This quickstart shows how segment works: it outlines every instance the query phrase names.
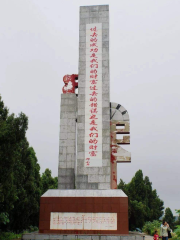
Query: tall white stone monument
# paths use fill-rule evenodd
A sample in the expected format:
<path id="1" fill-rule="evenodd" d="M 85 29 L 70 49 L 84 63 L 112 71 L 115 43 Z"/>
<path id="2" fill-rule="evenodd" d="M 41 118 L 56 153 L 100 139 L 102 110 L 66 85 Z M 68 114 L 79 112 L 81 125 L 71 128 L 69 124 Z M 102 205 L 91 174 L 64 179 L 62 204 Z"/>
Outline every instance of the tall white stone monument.
<path id="1" fill-rule="evenodd" d="M 117 188 L 117 162 L 130 162 L 131 158 L 130 153 L 118 145 L 130 143 L 129 116 L 126 110 L 120 104 L 110 103 L 110 85 L 109 62 L 109 5 L 100 5 L 98 6 L 86 6 L 80 7 L 79 38 L 79 66 L 78 75 L 66 75 L 63 80 L 65 84 L 61 98 L 60 142 L 59 155 L 59 189 L 113 189 Z M 117 139 L 116 134 L 124 134 L 122 141 Z M 78 95 L 74 92 L 78 86 Z M 116 127 L 121 125 L 121 129 Z"/>

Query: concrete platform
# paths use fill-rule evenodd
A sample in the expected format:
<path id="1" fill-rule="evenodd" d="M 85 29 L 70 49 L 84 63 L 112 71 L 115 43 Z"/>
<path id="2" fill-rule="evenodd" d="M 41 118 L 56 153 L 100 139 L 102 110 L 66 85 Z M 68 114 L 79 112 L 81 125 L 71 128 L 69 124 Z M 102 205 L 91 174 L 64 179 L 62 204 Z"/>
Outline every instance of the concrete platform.
<path id="1" fill-rule="evenodd" d="M 145 237 L 142 235 L 105 235 L 70 235 L 52 234 L 41 234 L 36 232 L 34 233 L 29 233 L 23 234 L 22 239 L 23 240 L 82 240 L 80 239 L 89 240 L 144 240 Z"/>
<path id="2" fill-rule="evenodd" d="M 127 197 L 127 195 L 120 189 L 114 189 L 102 190 L 92 189 L 94 190 L 84 189 L 50 189 L 41 196 L 42 198 L 47 197 Z"/>

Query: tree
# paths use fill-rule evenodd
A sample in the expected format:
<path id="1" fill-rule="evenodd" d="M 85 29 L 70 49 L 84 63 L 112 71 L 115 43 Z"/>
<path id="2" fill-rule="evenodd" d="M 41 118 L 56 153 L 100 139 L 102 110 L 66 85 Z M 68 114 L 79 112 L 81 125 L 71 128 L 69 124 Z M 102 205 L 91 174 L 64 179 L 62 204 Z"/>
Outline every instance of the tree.
<path id="1" fill-rule="evenodd" d="M 126 184 L 121 178 L 120 181 L 117 187 L 117 188 L 122 190 L 123 191 L 127 191 L 126 186 Z"/>
<path id="2" fill-rule="evenodd" d="M 123 190 L 128 197 L 129 201 L 129 225 L 131 230 L 133 230 L 138 227 L 142 228 L 145 222 L 148 221 L 158 220 L 162 215 L 164 207 L 163 206 L 164 204 L 157 194 L 157 191 L 152 189 L 152 184 L 147 176 L 144 179 L 143 176 L 142 170 L 140 170 L 135 173 L 135 175 L 127 185 L 121 178 L 119 183 L 118 188 Z"/>
<path id="3" fill-rule="evenodd" d="M 177 209 L 175 210 L 178 215 L 179 215 L 177 220 L 174 224 L 174 226 L 180 225 L 180 208 L 178 211 Z"/>
<path id="4" fill-rule="evenodd" d="M 56 177 L 53 178 L 51 175 L 51 170 L 47 169 L 46 169 L 44 173 L 42 174 L 41 179 L 41 194 L 43 194 L 49 189 L 57 189 L 58 187 L 58 178 Z"/>
<path id="5" fill-rule="evenodd" d="M 26 138 L 26 133 L 28 126 L 28 119 L 25 114 L 21 113 L 16 117 L 14 114 L 9 114 L 9 110 L 5 106 L 0 96 L 0 230 L 9 230 L 17 232 L 27 228 L 31 225 L 36 226 L 38 225 L 39 211 L 39 202 L 41 193 L 40 168 L 34 151 L 32 147 L 29 147 L 29 144 Z"/>
<path id="6" fill-rule="evenodd" d="M 177 211 L 175 212 L 179 214 L 178 220 L 175 222 L 174 226 L 175 224 L 175 232 L 174 230 L 175 236 L 173 236 L 173 239 L 176 240 L 180 240 L 180 208 L 178 211 L 177 209 L 174 211 Z"/>
<path id="7" fill-rule="evenodd" d="M 20 142 L 25 138 L 25 134 L 28 126 L 28 118 L 21 112 L 17 118 L 12 113 L 10 116 L 8 109 L 4 105 L 4 101 L 3 103 L 2 99 L 0 95 L 0 214 L 4 213 L 7 217 L 10 210 L 14 208 L 14 203 L 17 199 L 16 188 L 14 184 L 14 179 L 15 177 L 13 173 L 13 169 L 17 153 L 17 149 Z M 3 221 L 0 224 L 0 228 L 2 227 Z"/>
<path id="8" fill-rule="evenodd" d="M 138 202 L 137 200 L 132 201 L 131 199 L 130 201 L 130 228 L 133 229 L 138 228 L 136 227 L 142 228 L 144 226 L 146 215 L 146 207 L 142 202 Z"/>
<path id="9" fill-rule="evenodd" d="M 164 207 L 164 203 L 159 197 L 157 194 L 157 192 L 154 188 L 154 190 L 152 190 L 152 199 L 149 199 L 149 203 L 150 215 L 148 219 L 146 220 L 150 221 L 157 220 L 162 216 Z"/>
<path id="10" fill-rule="evenodd" d="M 14 208 L 10 212 L 10 222 L 9 226 L 11 230 L 16 231 L 21 231 L 27 228 L 32 225 L 33 226 L 38 226 L 39 214 L 39 202 L 41 194 L 40 169 L 35 153 L 32 147 L 30 147 L 28 142 L 25 138 L 20 144 L 18 154 L 14 168 L 14 173 L 15 177 L 14 181 L 17 191 L 17 199 L 14 204 Z"/>
<path id="11" fill-rule="evenodd" d="M 167 221 L 170 226 L 170 229 L 171 227 L 174 231 L 174 217 L 172 212 L 170 208 L 166 208 L 165 211 L 165 213 L 164 220 Z"/>
<path id="12" fill-rule="evenodd" d="M 163 208 L 164 203 L 163 202 L 159 197 L 157 194 L 157 191 L 152 189 L 152 182 L 150 182 L 149 177 L 145 176 L 144 181 L 146 192 L 146 203 L 148 211 L 149 211 L 147 215 L 146 221 L 149 221 L 158 220 L 162 215 L 164 207 Z"/>

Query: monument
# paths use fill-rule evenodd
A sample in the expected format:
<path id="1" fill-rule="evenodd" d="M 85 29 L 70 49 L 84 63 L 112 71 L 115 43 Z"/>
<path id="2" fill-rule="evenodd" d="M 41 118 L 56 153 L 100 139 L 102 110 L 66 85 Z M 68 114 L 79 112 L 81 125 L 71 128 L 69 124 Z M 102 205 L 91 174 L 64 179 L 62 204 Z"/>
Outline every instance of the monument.
<path id="1" fill-rule="evenodd" d="M 59 166 L 59 183 L 58 188 L 61 189 L 75 189 L 117 189 L 117 162 L 128 162 L 132 159 L 130 153 L 124 150 L 120 145 L 130 143 L 129 130 L 129 116 L 127 110 L 119 104 L 110 102 L 110 88 L 109 65 L 109 5 L 101 5 L 99 6 L 90 6 L 80 7 L 79 44 L 79 68 L 78 75 L 68 75 L 64 76 L 63 80 L 65 84 L 61 98 L 60 135 Z M 117 134 L 124 134 L 123 139 L 119 141 L 116 137 Z M 78 88 L 78 97 L 75 93 L 76 88 Z M 77 162 L 76 159 L 76 150 L 77 152 Z M 121 126 L 121 129 L 116 128 Z"/>
<path id="2" fill-rule="evenodd" d="M 59 157 L 58 178 L 58 190 L 49 190 L 41 197 L 40 210 L 39 233 L 44 234 L 58 234 L 62 236 L 78 236 L 78 238 L 83 238 L 90 235 L 109 236 L 128 234 L 128 198 L 121 190 L 117 189 L 117 162 L 131 162 L 131 154 L 122 147 L 123 144 L 130 144 L 130 135 L 129 116 L 127 111 L 121 104 L 110 102 L 109 48 L 109 5 L 100 5 L 98 6 L 80 6 L 79 42 L 79 65 L 78 74 L 67 75 L 63 77 L 64 85 L 61 96 L 60 121 Z M 117 139 L 118 134 L 122 134 L 123 138 Z"/>

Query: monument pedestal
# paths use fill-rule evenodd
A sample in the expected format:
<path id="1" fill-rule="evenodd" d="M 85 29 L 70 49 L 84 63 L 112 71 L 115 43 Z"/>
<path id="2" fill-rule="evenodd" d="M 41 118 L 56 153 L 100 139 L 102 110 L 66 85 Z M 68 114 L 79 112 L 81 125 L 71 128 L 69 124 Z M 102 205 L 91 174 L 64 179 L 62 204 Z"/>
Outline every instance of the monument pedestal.
<path id="1" fill-rule="evenodd" d="M 50 234 L 58 234 L 75 235 L 79 234 L 88 235 L 97 234 L 106 234 L 113 235 L 128 234 L 128 197 L 124 194 L 122 190 L 116 190 L 48 190 L 41 198 L 40 206 L 40 210 L 39 233 Z"/>

